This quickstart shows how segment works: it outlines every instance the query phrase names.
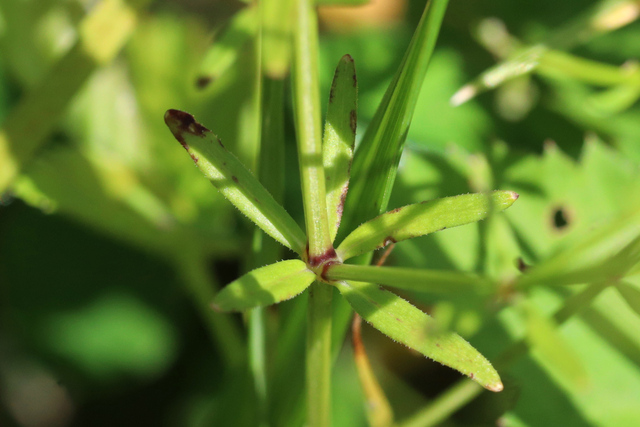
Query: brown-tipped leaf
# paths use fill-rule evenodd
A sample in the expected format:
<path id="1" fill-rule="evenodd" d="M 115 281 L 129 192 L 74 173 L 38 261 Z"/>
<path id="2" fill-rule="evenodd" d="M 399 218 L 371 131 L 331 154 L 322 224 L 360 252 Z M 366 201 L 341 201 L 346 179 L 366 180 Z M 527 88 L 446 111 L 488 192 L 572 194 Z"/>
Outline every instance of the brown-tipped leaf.
<path id="1" fill-rule="evenodd" d="M 275 201 L 273 197 L 245 166 L 231 153 L 224 146 L 217 136 L 196 121 L 190 114 L 176 110 L 169 110 L 165 115 L 165 121 L 177 140 L 182 144 L 198 167 L 211 182 L 227 199 L 266 233 L 282 244 L 302 255 L 306 245 L 306 237 L 298 225 L 283 207 Z"/>
<path id="2" fill-rule="evenodd" d="M 341 293 L 359 315 L 374 327 L 393 339 L 398 341 L 432 359 L 459 371 L 491 391 L 500 391 L 504 388 L 498 374 L 489 361 L 466 341 L 455 333 L 442 329 L 438 322 L 409 303 L 396 295 L 372 284 L 352 281 L 340 281 L 335 283 Z"/>

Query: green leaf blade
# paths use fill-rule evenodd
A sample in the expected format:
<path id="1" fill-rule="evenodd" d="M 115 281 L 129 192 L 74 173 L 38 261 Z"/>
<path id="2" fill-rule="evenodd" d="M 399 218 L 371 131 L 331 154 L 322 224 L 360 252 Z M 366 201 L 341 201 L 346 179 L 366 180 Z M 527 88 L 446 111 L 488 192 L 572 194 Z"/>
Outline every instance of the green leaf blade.
<path id="1" fill-rule="evenodd" d="M 394 340 L 398 341 L 432 359 L 459 371 L 489 390 L 497 392 L 503 390 L 503 385 L 498 374 L 489 361 L 459 335 L 449 331 L 443 331 L 436 321 L 432 318 L 401 298 L 375 285 L 361 282 L 344 282 L 340 281 L 335 283 L 341 293 L 348 301 L 359 315 L 373 326 Z"/>
<path id="2" fill-rule="evenodd" d="M 210 131 L 196 121 L 190 114 L 176 110 L 169 110 L 165 115 L 165 121 L 176 138 L 183 146 L 203 173 L 212 183 L 227 199 L 266 233 L 285 246 L 293 250 L 300 255 L 304 253 L 306 242 L 306 238 L 302 230 L 284 208 L 274 200 L 272 196 L 264 187 L 240 161 L 223 146 L 221 141 Z"/>
<path id="3" fill-rule="evenodd" d="M 307 268 L 305 263 L 299 260 L 287 260 L 253 270 L 226 286 L 215 298 L 212 305 L 218 311 L 240 311 L 256 307 L 274 304 L 294 297 L 304 291 L 315 279 L 315 274 Z"/>
<path id="4" fill-rule="evenodd" d="M 350 189 L 345 208 L 349 216 L 344 219 L 349 230 L 360 221 L 370 219 L 386 210 L 396 175 L 398 165 L 418 98 L 432 55 L 446 9 L 449 0 L 433 0 L 428 2 L 418 26 L 401 64 L 383 98 L 371 123 L 367 128 L 360 145 L 354 156 Z"/>
<path id="5" fill-rule="evenodd" d="M 506 191 L 496 191 L 490 194 L 468 194 L 428 201 L 395 209 L 379 216 L 361 225 L 348 235 L 336 250 L 339 257 L 343 260 L 383 247 L 391 243 L 397 242 L 441 230 L 478 221 L 485 218 L 492 212 L 504 210 L 513 204 L 518 197 L 517 193 Z"/>
<path id="6" fill-rule="evenodd" d="M 350 55 L 344 55 L 340 61 L 335 72 L 330 94 L 323 141 L 323 161 L 325 173 L 327 196 L 327 213 L 332 242 L 335 238 L 340 224 L 349 183 L 349 177 L 355 141 L 357 121 L 357 81 L 354 62 Z"/>
<path id="7" fill-rule="evenodd" d="M 487 290 L 488 281 L 476 275 L 456 271 L 434 270 L 378 266 L 367 266 L 344 264 L 333 264 L 328 267 L 324 275 L 327 279 L 335 281 L 346 280 L 353 280 L 378 284 L 399 289 L 417 292 L 424 292 L 445 295 L 464 293 L 472 294 Z"/>

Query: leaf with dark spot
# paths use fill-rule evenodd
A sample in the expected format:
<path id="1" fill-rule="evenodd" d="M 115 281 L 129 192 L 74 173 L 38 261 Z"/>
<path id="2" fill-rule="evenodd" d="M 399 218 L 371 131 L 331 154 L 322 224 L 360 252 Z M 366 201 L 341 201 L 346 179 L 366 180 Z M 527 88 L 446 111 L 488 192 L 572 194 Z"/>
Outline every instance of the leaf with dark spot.
<path id="1" fill-rule="evenodd" d="M 349 55 L 345 55 L 338 64 L 335 72 L 330 94 L 330 98 L 324 132 L 323 145 L 323 162 L 325 170 L 325 174 L 327 197 L 327 210 L 332 242 L 335 239 L 342 215 L 349 182 L 349 176 L 355 140 L 357 121 L 357 90 L 354 61 Z"/>
<path id="2" fill-rule="evenodd" d="M 305 235 L 296 222 L 281 205 L 277 203 L 268 191 L 236 157 L 225 148 L 217 136 L 196 121 L 192 115 L 178 110 L 169 110 L 165 115 L 165 121 L 169 128 L 176 138 L 184 147 L 203 173 L 218 190 L 234 205 L 266 233 L 282 244 L 302 255 L 307 240 Z"/>

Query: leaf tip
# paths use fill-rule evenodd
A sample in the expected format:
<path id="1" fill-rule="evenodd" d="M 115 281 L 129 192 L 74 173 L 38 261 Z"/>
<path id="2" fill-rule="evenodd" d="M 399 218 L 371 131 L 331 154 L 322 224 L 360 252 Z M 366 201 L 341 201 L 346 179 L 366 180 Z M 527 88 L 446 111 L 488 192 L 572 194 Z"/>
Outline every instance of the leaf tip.
<path id="1" fill-rule="evenodd" d="M 456 107 L 468 101 L 474 97 L 478 93 L 475 87 L 471 85 L 465 85 L 460 89 L 452 96 L 450 100 L 450 104 L 454 107 Z"/>
<path id="2" fill-rule="evenodd" d="M 194 117 L 190 114 L 179 110 L 169 109 L 164 116 L 164 121 L 176 138 L 184 145 L 183 139 L 183 133 L 188 133 L 200 137 L 204 136 L 205 132 L 209 132 L 209 130 L 196 121 Z"/>
<path id="3" fill-rule="evenodd" d="M 495 392 L 499 392 L 503 391 L 504 387 L 503 383 L 500 381 L 496 382 L 498 383 L 489 384 L 485 385 L 485 388 L 491 391 Z"/>
<path id="4" fill-rule="evenodd" d="M 345 54 L 341 59 L 341 61 L 346 62 L 355 62 L 350 54 Z"/>
<path id="5" fill-rule="evenodd" d="M 511 198 L 514 202 L 519 198 L 519 194 L 513 191 L 508 192 L 510 193 Z"/>

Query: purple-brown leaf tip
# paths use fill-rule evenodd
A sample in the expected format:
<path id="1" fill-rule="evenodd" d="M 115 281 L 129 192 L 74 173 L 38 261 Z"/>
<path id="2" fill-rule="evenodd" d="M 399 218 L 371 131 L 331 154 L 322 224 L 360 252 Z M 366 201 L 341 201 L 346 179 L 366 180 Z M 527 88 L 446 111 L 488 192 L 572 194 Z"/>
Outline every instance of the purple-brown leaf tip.
<path id="1" fill-rule="evenodd" d="M 194 117 L 190 114 L 179 110 L 170 109 L 165 113 L 164 118 L 165 122 L 176 138 L 181 141 L 183 133 L 188 133 L 197 136 L 204 136 L 204 133 L 209 130 L 196 121 Z"/>
<path id="2" fill-rule="evenodd" d="M 511 197 L 514 201 L 518 199 L 519 198 L 519 194 L 515 192 L 512 191 L 511 193 Z"/>

